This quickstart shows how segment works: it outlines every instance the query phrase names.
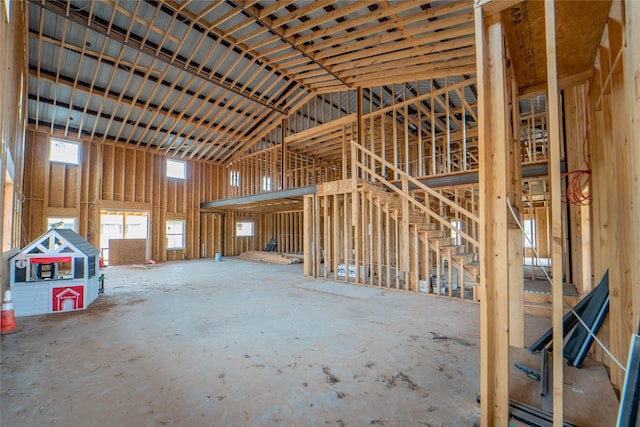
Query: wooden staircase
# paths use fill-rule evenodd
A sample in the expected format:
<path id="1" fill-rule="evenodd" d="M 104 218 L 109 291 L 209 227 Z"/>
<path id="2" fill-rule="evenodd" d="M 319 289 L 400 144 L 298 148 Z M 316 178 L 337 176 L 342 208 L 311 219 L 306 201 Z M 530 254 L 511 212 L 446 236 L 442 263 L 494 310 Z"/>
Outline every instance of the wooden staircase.
<path id="1" fill-rule="evenodd" d="M 351 146 L 352 173 L 359 179 L 358 189 L 364 198 L 375 205 L 379 203 L 384 206 L 384 213 L 403 230 L 408 229 L 403 238 L 411 240 L 396 257 L 396 285 L 379 280 L 377 286 L 387 286 L 414 292 L 424 292 L 440 296 L 478 302 L 480 297 L 478 289 L 480 282 L 479 242 L 476 237 L 479 231 L 479 217 L 467 209 L 456 194 L 444 195 L 405 173 L 364 147 L 352 141 Z M 525 292 L 525 313 L 548 316 L 551 295 Z M 470 205 L 478 207 L 477 194 L 472 192 Z M 445 207 L 455 222 L 440 214 Z M 386 175 L 395 177 L 396 181 L 392 182 L 385 179 Z"/>
<path id="2" fill-rule="evenodd" d="M 476 238 L 479 225 L 479 218 L 458 203 L 430 188 L 366 148 L 351 141 L 351 169 L 352 175 L 366 182 L 360 185 L 365 196 L 374 203 L 384 201 L 386 210 L 396 222 L 401 221 L 402 227 L 410 231 L 405 237 L 412 241 L 413 245 L 404 245 L 405 249 L 401 255 L 410 259 L 400 260 L 399 265 L 407 281 L 404 285 L 407 290 L 430 292 L 437 295 L 478 301 L 479 274 L 478 251 L 479 243 Z M 443 209 L 449 210 L 463 227 L 458 227 L 442 215 Z M 391 182 L 384 178 L 388 175 L 396 178 L 397 182 Z M 406 247 L 412 247 L 413 251 L 407 251 Z"/>
<path id="3" fill-rule="evenodd" d="M 447 219 L 441 217 L 440 222 L 433 218 L 438 214 L 417 198 L 412 197 L 411 205 L 405 223 L 403 214 L 402 197 L 396 192 L 388 191 L 383 183 L 362 182 L 358 187 L 364 198 L 374 204 L 381 203 L 384 207 L 384 211 L 394 221 L 409 227 L 409 237 L 413 244 L 409 255 L 411 259 L 403 265 L 411 265 L 405 279 L 398 280 L 398 287 L 405 290 L 430 293 L 435 295 L 466 300 L 478 301 L 477 287 L 479 283 L 479 263 L 477 259 L 477 247 L 464 244 L 452 235 L 453 227 Z M 430 215 L 425 213 L 426 208 L 432 211 Z M 399 265 L 403 264 L 401 259 Z"/>

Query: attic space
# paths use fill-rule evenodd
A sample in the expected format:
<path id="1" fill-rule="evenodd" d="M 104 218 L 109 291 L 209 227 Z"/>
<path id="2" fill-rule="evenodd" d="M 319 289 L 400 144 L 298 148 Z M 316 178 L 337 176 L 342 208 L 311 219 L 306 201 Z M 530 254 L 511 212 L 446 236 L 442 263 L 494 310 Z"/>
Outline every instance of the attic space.
<path id="1" fill-rule="evenodd" d="M 0 136 L 0 222 L 2 226 L 2 333 L 0 419 L 3 425 L 427 425 L 636 425 L 640 385 L 631 355 L 640 344 L 640 85 L 640 2 L 625 0 L 524 1 L 514 0 L 219 0 L 0 0 Z"/>

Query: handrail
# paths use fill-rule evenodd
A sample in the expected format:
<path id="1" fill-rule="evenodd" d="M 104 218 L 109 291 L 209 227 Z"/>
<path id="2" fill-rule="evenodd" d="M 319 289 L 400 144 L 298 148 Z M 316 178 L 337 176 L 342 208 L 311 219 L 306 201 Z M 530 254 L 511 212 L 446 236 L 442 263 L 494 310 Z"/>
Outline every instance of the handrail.
<path id="1" fill-rule="evenodd" d="M 358 160 L 357 152 L 358 150 L 392 171 L 396 174 L 401 177 L 402 181 L 406 181 L 407 185 L 401 187 L 408 187 L 408 183 L 410 182 L 421 190 L 450 207 L 455 211 L 471 220 L 475 226 L 479 224 L 479 217 L 453 202 L 396 167 L 395 166 L 366 148 L 360 145 L 355 141 L 351 140 L 352 172 L 353 176 L 356 177 L 356 166 L 373 176 L 387 187 L 405 198 L 415 206 L 439 222 L 447 228 L 454 231 L 466 241 L 476 248 L 479 248 L 479 242 L 468 234 L 446 220 L 440 215 L 435 213 L 428 207 L 419 202 L 413 197 L 407 194 L 402 189 L 391 184 L 382 176 L 374 170 Z"/>

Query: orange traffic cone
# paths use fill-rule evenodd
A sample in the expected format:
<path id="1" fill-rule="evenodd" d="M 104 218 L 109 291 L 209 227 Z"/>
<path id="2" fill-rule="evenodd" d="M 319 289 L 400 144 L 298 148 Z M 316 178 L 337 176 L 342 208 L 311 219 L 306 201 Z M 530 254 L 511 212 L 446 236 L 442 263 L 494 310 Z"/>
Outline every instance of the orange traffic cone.
<path id="1" fill-rule="evenodd" d="M 2 303 L 1 316 L 1 333 L 3 334 L 16 332 L 16 321 L 12 299 L 11 292 L 10 290 L 6 290 L 4 296 Z"/>

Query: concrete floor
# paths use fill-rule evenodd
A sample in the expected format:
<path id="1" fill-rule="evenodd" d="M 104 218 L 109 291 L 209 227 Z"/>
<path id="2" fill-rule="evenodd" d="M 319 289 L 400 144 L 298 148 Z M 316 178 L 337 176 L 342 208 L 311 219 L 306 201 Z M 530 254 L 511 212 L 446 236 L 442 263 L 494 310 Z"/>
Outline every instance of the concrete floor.
<path id="1" fill-rule="evenodd" d="M 479 419 L 479 405 L 474 401 L 479 390 L 479 305 L 304 278 L 301 265 L 280 266 L 227 258 L 222 263 L 204 260 L 158 264 L 150 269 L 135 267 L 110 267 L 106 269 L 106 293 L 85 311 L 18 318 L 18 333 L 2 336 L 1 373 L 1 426 L 241 426 L 302 425 L 473 426 Z M 534 389 L 522 373 L 512 373 L 515 388 Z M 533 331 L 543 331 L 549 319 L 527 318 Z M 599 415 L 598 425 L 609 425 L 610 415 Z M 606 381 L 603 368 L 593 370 Z M 590 413 L 580 415 L 593 420 Z"/>

